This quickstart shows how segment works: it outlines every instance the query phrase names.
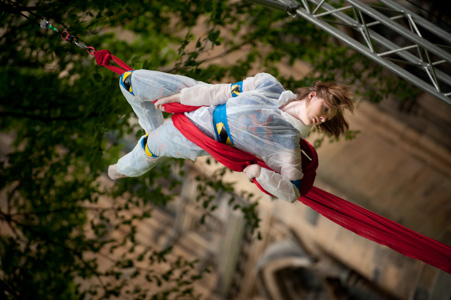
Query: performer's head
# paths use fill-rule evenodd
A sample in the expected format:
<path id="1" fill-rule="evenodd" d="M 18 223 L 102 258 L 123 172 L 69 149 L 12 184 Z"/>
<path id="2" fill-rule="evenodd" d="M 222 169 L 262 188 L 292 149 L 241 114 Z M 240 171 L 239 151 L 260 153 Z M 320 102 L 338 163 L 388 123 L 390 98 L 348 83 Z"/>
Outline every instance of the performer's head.
<path id="1" fill-rule="evenodd" d="M 348 123 L 344 117 L 343 113 L 346 109 L 353 112 L 354 105 L 353 107 L 352 95 L 348 86 L 340 85 L 334 82 L 322 82 L 318 81 L 311 87 L 300 88 L 296 90 L 297 97 L 296 100 L 305 100 L 305 109 L 303 109 L 299 115 L 299 119 L 306 125 L 315 125 L 319 131 L 338 137 L 341 135 L 346 133 L 349 128 Z"/>

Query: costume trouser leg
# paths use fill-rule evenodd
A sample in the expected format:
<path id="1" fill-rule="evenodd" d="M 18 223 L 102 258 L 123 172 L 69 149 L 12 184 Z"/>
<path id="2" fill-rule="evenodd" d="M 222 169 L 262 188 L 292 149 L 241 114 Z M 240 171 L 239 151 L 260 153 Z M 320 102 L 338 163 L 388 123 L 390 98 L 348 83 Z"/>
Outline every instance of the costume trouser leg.
<path id="1" fill-rule="evenodd" d="M 196 80 L 185 76 L 169 74 L 157 71 L 141 70 L 137 70 L 132 72 L 126 72 L 121 76 L 120 83 L 120 89 L 138 117 L 140 126 L 146 131 L 151 131 L 157 128 L 163 123 L 164 119 L 161 111 L 156 109 L 153 103 L 155 100 L 178 93 L 184 88 L 199 84 Z"/>
<path id="2" fill-rule="evenodd" d="M 119 160 L 115 172 L 130 177 L 140 176 L 154 167 L 157 162 L 163 157 L 170 157 L 195 159 L 197 156 L 207 154 L 203 150 L 186 139 L 181 134 L 173 125 L 171 119 L 163 124 L 164 120 L 162 112 L 156 109 L 152 102 L 160 98 L 178 93 L 184 88 L 198 84 L 196 80 L 183 76 L 164 73 L 155 71 L 138 70 L 128 74 L 124 73 L 120 80 L 120 89 L 138 117 L 140 126 L 148 133 L 147 141 L 149 150 L 157 157 L 149 157 L 145 152 L 143 145 L 143 140 L 145 136 L 141 137 L 137 144 L 132 151 Z M 124 84 L 124 75 L 129 77 L 127 84 Z"/>

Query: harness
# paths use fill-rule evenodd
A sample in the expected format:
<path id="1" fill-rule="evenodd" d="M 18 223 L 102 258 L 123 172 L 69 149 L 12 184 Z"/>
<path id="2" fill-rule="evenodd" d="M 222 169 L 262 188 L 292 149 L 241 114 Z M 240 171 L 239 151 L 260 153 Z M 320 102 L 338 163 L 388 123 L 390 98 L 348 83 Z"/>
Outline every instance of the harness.
<path id="1" fill-rule="evenodd" d="M 213 124 L 218 141 L 229 146 L 234 146 L 233 141 L 231 137 L 227 119 L 226 110 L 226 104 L 223 104 L 216 106 L 213 113 Z"/>
<path id="2" fill-rule="evenodd" d="M 234 146 L 232 137 L 231 136 L 228 124 L 226 110 L 226 104 L 222 104 L 215 107 L 213 114 L 213 126 L 215 130 L 216 136 L 218 141 L 222 143 L 232 147 Z M 232 97 L 237 97 L 243 90 L 243 81 L 231 84 L 231 93 Z"/>

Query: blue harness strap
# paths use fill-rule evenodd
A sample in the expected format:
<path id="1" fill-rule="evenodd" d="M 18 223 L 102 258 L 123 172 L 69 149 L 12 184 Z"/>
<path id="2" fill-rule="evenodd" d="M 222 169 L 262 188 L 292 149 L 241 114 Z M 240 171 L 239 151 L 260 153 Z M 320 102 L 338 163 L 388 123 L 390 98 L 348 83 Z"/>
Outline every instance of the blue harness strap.
<path id="1" fill-rule="evenodd" d="M 213 124 L 218 141 L 224 144 L 226 144 L 230 146 L 233 146 L 233 141 L 231 137 L 227 120 L 226 109 L 226 104 L 222 104 L 217 106 L 216 106 L 214 111 L 213 114 Z"/>

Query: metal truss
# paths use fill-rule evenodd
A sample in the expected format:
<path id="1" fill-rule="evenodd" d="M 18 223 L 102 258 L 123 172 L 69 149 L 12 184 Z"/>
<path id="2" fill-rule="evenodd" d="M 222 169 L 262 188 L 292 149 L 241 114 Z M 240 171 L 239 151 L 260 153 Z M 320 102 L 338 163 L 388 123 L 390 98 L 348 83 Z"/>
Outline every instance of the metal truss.
<path id="1" fill-rule="evenodd" d="M 404 7 L 390 0 L 372 0 L 370 5 L 357 0 L 345 0 L 341 1 L 327 0 L 304 0 L 297 1 L 291 0 L 246 0 L 273 8 L 286 11 L 293 16 L 299 16 L 309 21 L 359 52 L 411 83 L 441 100 L 451 105 L 451 38 L 451 34 Z M 353 32 L 349 28 L 353 29 L 358 32 L 357 36 L 358 40 L 349 35 Z"/>

